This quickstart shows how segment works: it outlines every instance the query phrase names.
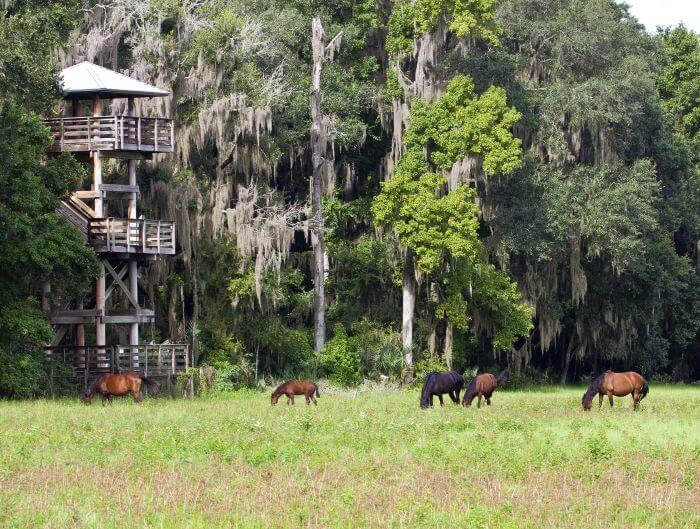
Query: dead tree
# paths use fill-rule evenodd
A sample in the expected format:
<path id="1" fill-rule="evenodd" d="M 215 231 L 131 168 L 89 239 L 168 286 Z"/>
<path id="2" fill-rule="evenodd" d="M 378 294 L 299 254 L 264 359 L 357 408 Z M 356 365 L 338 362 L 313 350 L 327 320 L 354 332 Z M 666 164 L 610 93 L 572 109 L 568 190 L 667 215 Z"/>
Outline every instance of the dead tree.
<path id="1" fill-rule="evenodd" d="M 324 282 L 326 275 L 324 235 L 323 234 L 324 222 L 322 210 L 323 182 L 329 169 L 326 157 L 328 141 L 327 129 L 324 125 L 321 110 L 322 95 L 320 86 L 322 65 L 325 59 L 332 59 L 332 54 L 339 41 L 342 32 L 337 34 L 326 46 L 325 39 L 325 34 L 319 17 L 312 20 L 312 40 L 313 62 L 312 78 L 313 88 L 310 96 L 311 124 L 312 172 L 311 190 L 312 216 L 311 228 L 314 257 L 314 303 L 315 321 L 314 330 L 315 334 L 314 345 L 315 351 L 319 356 L 325 342 L 325 303 Z"/>

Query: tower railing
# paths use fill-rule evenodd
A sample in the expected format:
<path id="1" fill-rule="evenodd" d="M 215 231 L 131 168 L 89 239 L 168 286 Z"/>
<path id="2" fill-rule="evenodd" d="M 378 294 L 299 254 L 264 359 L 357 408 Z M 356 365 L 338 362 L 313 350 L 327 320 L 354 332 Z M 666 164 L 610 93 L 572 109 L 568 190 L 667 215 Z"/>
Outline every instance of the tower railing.
<path id="1" fill-rule="evenodd" d="M 75 152 L 109 150 L 118 150 L 149 152 L 162 152 L 166 153 L 174 151 L 174 123 L 172 119 L 157 117 L 140 117 L 120 115 L 114 116 L 80 117 L 63 117 L 44 120 L 44 124 L 48 126 L 55 140 L 49 151 L 54 152 Z"/>
<path id="2" fill-rule="evenodd" d="M 97 252 L 160 254 L 172 255 L 176 253 L 175 223 L 171 221 L 140 219 L 131 219 L 107 217 L 88 219 L 88 244 Z"/>

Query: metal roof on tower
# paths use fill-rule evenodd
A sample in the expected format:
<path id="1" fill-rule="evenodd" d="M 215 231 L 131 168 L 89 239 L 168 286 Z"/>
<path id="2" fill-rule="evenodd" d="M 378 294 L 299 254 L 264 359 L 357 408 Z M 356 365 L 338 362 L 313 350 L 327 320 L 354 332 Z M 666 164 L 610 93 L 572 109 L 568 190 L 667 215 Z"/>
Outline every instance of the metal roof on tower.
<path id="1" fill-rule="evenodd" d="M 83 95 L 98 95 L 102 98 L 137 97 L 161 97 L 171 95 L 168 90 L 161 89 L 106 68 L 85 61 L 63 70 L 60 74 L 64 96 L 69 99 Z"/>

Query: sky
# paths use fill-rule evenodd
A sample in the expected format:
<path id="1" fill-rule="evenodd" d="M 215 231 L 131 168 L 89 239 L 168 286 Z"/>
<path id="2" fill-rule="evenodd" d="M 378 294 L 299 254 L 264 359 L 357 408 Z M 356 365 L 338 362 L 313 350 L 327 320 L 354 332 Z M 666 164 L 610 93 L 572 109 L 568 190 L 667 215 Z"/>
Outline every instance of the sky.
<path id="1" fill-rule="evenodd" d="M 625 0 L 623 1 L 630 6 L 631 13 L 646 27 L 647 31 L 654 33 L 657 26 L 674 26 L 682 22 L 688 28 L 700 33 L 700 0 Z"/>

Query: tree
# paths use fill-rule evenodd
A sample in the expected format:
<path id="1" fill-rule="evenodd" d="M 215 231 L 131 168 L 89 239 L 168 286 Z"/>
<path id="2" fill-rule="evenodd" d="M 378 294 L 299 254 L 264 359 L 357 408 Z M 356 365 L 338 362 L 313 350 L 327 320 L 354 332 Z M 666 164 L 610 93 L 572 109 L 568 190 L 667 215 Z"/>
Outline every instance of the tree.
<path id="1" fill-rule="evenodd" d="M 675 118 L 679 132 L 694 140 L 696 144 L 700 143 L 700 74 L 700 39 L 697 34 L 681 25 L 672 30 L 666 29 L 661 34 L 663 49 L 666 55 L 664 67 L 657 78 L 659 93 L 665 105 Z"/>
<path id="2" fill-rule="evenodd" d="M 68 155 L 45 160 L 45 152 L 52 139 L 37 114 L 28 109 L 29 105 L 37 111 L 48 111 L 58 97 L 56 76 L 50 59 L 49 48 L 55 41 L 58 30 L 53 17 L 61 13 L 50 9 L 45 14 L 19 9 L 0 19 L 0 159 L 4 160 L 0 167 L 0 396 L 24 397 L 38 394 L 43 370 L 43 346 L 52 336 L 51 327 L 45 322 L 37 300 L 44 283 L 49 282 L 57 286 L 57 294 L 78 295 L 96 269 L 94 254 L 87 248 L 81 234 L 55 214 L 59 198 L 66 195 L 85 176 L 79 164 Z"/>
<path id="3" fill-rule="evenodd" d="M 329 49 L 333 51 L 343 32 L 337 34 L 327 45 L 325 41 L 325 34 L 319 17 L 312 20 L 312 43 L 313 57 L 312 90 L 310 98 L 311 118 L 312 186 L 312 224 L 314 259 L 314 310 L 315 314 L 314 331 L 315 335 L 314 348 L 319 358 L 325 342 L 325 302 L 324 285 L 326 278 L 326 267 L 325 262 L 327 258 L 324 241 L 324 226 L 322 202 L 323 192 L 323 181 L 327 179 L 328 163 L 326 156 L 328 137 L 323 122 L 323 117 L 321 113 L 321 76 L 323 63 Z"/>
<path id="4" fill-rule="evenodd" d="M 492 87 L 479 96 L 474 94 L 474 85 L 468 77 L 458 76 L 451 80 L 444 94 L 433 104 L 420 100 L 414 103 L 405 137 L 404 152 L 392 178 L 384 183 L 380 194 L 374 200 L 373 211 L 378 222 L 392 227 L 405 247 L 415 254 L 416 267 L 439 289 L 438 315 L 462 331 L 468 331 L 473 311 L 488 311 L 492 319 L 491 338 L 495 348 L 504 349 L 530 329 L 530 310 L 521 300 L 515 287 L 504 274 L 488 263 L 486 254 L 478 234 L 478 209 L 474 202 L 475 192 L 466 183 L 459 183 L 450 188 L 443 172 L 467 156 L 479 157 L 484 171 L 490 175 L 511 173 L 520 166 L 520 142 L 509 132 L 519 117 L 518 113 L 507 105 L 505 91 Z"/>

